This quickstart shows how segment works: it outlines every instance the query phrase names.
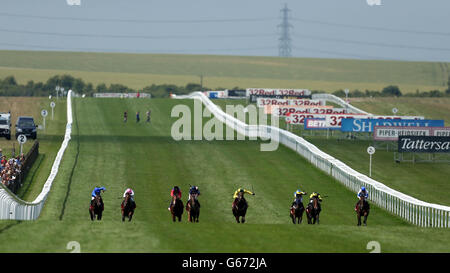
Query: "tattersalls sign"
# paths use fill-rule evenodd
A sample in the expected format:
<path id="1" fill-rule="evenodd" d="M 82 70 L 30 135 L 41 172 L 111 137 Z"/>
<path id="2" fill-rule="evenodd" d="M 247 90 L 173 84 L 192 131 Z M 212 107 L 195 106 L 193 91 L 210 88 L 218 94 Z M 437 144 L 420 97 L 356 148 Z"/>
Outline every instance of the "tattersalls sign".
<path id="1" fill-rule="evenodd" d="M 398 152 L 411 152 L 432 153 L 450 153 L 450 137 L 425 136 L 399 136 L 398 141 Z"/>

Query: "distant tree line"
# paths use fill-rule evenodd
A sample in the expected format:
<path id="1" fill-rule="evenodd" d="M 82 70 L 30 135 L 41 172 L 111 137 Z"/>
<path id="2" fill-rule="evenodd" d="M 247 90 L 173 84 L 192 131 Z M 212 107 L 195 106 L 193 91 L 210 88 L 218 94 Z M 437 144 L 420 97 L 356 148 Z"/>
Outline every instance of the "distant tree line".
<path id="1" fill-rule="evenodd" d="M 407 97 L 450 97 L 450 75 L 447 83 L 447 89 L 444 91 L 437 90 L 423 91 L 416 90 L 416 92 L 409 93 L 403 94 L 398 86 L 392 85 L 388 86 L 384 88 L 380 91 L 374 90 L 365 90 L 364 92 L 357 89 L 348 92 L 348 97 L 398 97 L 402 96 Z M 346 96 L 344 90 L 340 89 L 332 93 L 339 97 L 345 98 Z"/>
<path id="2" fill-rule="evenodd" d="M 185 86 L 179 86 L 168 84 L 163 84 L 159 85 L 153 84 L 142 89 L 133 89 L 121 84 L 110 84 L 108 87 L 105 83 L 101 83 L 95 86 L 91 83 L 86 83 L 80 78 L 76 78 L 69 75 L 57 75 L 48 79 L 45 83 L 41 82 L 35 82 L 31 80 L 24 84 L 18 84 L 14 76 L 9 76 L 3 79 L 0 79 L 0 96 L 56 96 L 56 86 L 62 87 L 65 91 L 72 90 L 80 94 L 84 94 L 87 96 L 91 96 L 95 93 L 129 93 L 138 92 L 150 93 L 154 97 L 160 98 L 165 97 L 169 97 L 170 93 L 179 95 L 201 90 L 201 84 L 189 83 Z M 203 87 L 203 90 L 209 90 L 208 87 Z"/>
<path id="3" fill-rule="evenodd" d="M 41 82 L 35 82 L 31 80 L 24 84 L 18 84 L 14 76 L 8 76 L 4 79 L 0 79 L 0 96 L 56 96 L 56 86 L 63 87 L 66 91 L 71 89 L 80 94 L 84 94 L 91 97 L 94 93 L 130 93 L 137 92 L 150 93 L 152 97 L 159 98 L 169 97 L 171 93 L 179 95 L 190 93 L 194 91 L 198 91 L 202 88 L 200 84 L 193 83 L 189 83 L 185 86 L 179 86 L 171 84 L 162 84 L 158 85 L 154 84 L 147 86 L 142 89 L 133 89 L 121 84 L 110 84 L 108 87 L 105 83 L 101 83 L 95 86 L 91 83 L 86 83 L 80 78 L 76 78 L 70 75 L 57 75 L 48 79 L 45 83 Z M 449 77 L 447 89 L 443 91 L 438 90 L 424 91 L 417 90 L 411 93 L 403 94 L 398 86 L 392 85 L 385 87 L 381 91 L 373 90 L 367 90 L 363 91 L 357 90 L 352 90 L 348 93 L 348 97 L 398 97 L 402 96 L 407 97 L 439 97 L 450 96 L 450 77 Z M 334 95 L 345 98 L 346 96 L 343 89 L 332 92 Z M 216 90 L 235 89 L 246 89 L 244 88 L 235 87 L 233 88 L 216 88 Z M 325 91 L 313 90 L 312 93 L 326 93 Z M 203 87 L 203 90 L 212 90 L 207 87 Z"/>

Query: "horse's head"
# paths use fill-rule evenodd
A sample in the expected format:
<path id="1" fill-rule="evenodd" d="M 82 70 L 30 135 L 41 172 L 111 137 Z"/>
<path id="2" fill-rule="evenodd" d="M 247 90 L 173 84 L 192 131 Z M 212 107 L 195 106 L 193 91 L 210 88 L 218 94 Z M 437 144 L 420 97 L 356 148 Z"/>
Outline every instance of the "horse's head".
<path id="1" fill-rule="evenodd" d="M 190 201 L 194 201 L 196 197 L 196 194 L 190 194 L 189 199 Z"/>
<path id="2" fill-rule="evenodd" d="M 313 199 L 313 203 L 314 209 L 318 209 L 318 204 L 319 200 L 318 202 L 318 197 L 314 197 Z"/>
<path id="3" fill-rule="evenodd" d="M 94 199 L 94 204 L 99 207 L 101 206 L 101 199 L 100 195 L 96 195 Z"/>
<path id="4" fill-rule="evenodd" d="M 238 201 L 239 200 L 243 199 L 243 192 L 238 192 L 237 199 L 238 197 Z"/>
<path id="5" fill-rule="evenodd" d="M 132 196 L 128 193 L 125 194 L 124 202 L 125 206 L 127 204 L 131 197 Z"/>

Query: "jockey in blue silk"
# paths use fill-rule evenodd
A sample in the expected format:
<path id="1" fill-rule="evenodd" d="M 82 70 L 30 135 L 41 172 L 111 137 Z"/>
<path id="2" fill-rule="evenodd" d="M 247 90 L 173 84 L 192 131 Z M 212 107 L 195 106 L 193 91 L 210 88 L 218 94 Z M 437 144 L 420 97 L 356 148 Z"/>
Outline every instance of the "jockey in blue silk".
<path id="1" fill-rule="evenodd" d="M 357 194 L 358 199 L 361 199 L 362 196 L 364 196 L 366 200 L 368 197 L 368 192 L 365 187 L 361 187 L 361 188 Z"/>
<path id="2" fill-rule="evenodd" d="M 367 190 L 363 185 L 357 194 L 358 199 L 361 200 L 361 197 L 364 197 L 364 203 L 363 205 L 368 209 L 370 209 L 370 206 L 367 200 L 369 196 Z M 357 210 L 357 208 L 359 201 L 358 201 L 355 206 L 355 210 Z"/>
<path id="3" fill-rule="evenodd" d="M 100 197 L 102 196 L 100 196 L 102 191 L 104 191 L 102 192 L 106 191 L 106 188 L 104 187 L 95 187 L 91 194 L 91 198 L 92 196 L 91 200 L 93 200 L 98 194 Z"/>
<path id="4" fill-rule="evenodd" d="M 189 190 L 188 200 L 188 202 L 192 194 L 192 197 L 193 195 L 196 200 L 199 194 L 200 196 L 200 192 L 198 186 L 191 186 Z"/>
<path id="5" fill-rule="evenodd" d="M 294 200 L 293 204 L 291 205 L 298 204 L 296 205 L 301 205 L 301 206 L 303 205 L 302 201 L 303 201 L 302 195 L 306 195 L 306 192 L 302 192 L 302 191 L 298 189 L 294 194 L 295 199 Z"/>

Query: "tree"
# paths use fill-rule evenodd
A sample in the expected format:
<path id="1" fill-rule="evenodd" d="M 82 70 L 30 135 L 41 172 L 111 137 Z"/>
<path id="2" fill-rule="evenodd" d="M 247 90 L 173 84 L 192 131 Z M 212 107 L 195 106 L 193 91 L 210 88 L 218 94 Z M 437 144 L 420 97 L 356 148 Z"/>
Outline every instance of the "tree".
<path id="1" fill-rule="evenodd" d="M 16 86 L 17 84 L 16 80 L 15 80 L 14 76 L 8 76 L 3 80 L 3 84 L 12 86 Z"/>
<path id="2" fill-rule="evenodd" d="M 397 97 L 402 95 L 400 89 L 396 86 L 391 85 L 386 87 L 382 90 L 382 95 L 387 96 L 397 96 Z"/>
<path id="3" fill-rule="evenodd" d="M 107 86 L 103 83 L 99 83 L 101 84 L 98 84 L 95 90 L 98 93 L 106 93 L 108 90 Z"/>

